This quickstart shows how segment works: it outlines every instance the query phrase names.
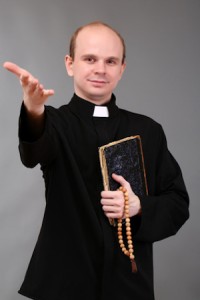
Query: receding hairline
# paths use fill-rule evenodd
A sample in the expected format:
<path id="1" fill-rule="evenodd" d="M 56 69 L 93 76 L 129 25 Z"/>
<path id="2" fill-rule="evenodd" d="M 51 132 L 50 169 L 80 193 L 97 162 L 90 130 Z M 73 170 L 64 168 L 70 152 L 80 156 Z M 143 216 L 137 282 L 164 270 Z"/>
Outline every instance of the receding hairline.
<path id="1" fill-rule="evenodd" d="M 120 40 L 122 44 L 123 51 L 122 62 L 123 63 L 125 62 L 126 54 L 126 49 L 125 42 L 123 38 L 119 32 L 109 25 L 103 22 L 99 21 L 95 21 L 84 25 L 78 28 L 77 29 L 72 36 L 70 42 L 69 53 L 72 59 L 74 59 L 75 54 L 76 42 L 77 37 L 79 33 L 85 29 L 95 27 L 104 27 L 109 29 L 117 35 Z"/>

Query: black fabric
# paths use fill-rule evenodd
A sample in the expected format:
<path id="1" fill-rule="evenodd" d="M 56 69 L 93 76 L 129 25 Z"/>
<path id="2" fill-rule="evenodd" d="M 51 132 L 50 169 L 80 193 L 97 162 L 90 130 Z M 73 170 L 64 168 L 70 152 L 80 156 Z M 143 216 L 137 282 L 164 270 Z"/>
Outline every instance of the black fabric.
<path id="1" fill-rule="evenodd" d="M 74 95 L 69 104 L 56 109 L 50 106 L 45 107 L 46 120 L 43 135 L 37 140 L 31 142 L 30 132 L 26 131 L 26 124 L 23 107 L 21 113 L 19 131 L 20 143 L 19 148 L 22 162 L 28 167 L 33 167 L 40 163 L 43 174 L 46 190 L 46 205 L 44 217 L 40 233 L 23 283 L 19 292 L 28 297 L 39 300 L 77 300 L 81 299 L 94 300 L 122 300 L 154 300 L 153 281 L 153 265 L 152 244 L 156 241 L 161 240 L 175 234 L 188 218 L 188 196 L 179 166 L 168 150 L 164 133 L 160 125 L 148 117 L 126 111 L 118 108 L 116 104 L 114 94 L 108 105 L 109 118 L 96 118 L 92 117 L 94 105 Z M 100 193 L 103 189 L 98 153 L 98 147 L 106 143 L 126 137 L 132 135 L 140 135 L 142 140 L 149 195 L 141 198 L 142 215 L 131 218 L 134 239 L 135 255 L 138 268 L 138 274 L 131 273 L 130 261 L 121 251 L 118 244 L 116 228 L 112 227 L 103 213 L 100 202 Z"/>

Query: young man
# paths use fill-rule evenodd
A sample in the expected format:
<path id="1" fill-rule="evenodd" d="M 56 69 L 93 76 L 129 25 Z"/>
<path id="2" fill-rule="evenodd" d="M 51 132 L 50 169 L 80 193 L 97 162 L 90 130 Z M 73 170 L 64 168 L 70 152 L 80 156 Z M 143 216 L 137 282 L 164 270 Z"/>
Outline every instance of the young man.
<path id="1" fill-rule="evenodd" d="M 104 23 L 96 22 L 79 28 L 71 38 L 70 53 L 65 59 L 66 68 L 69 76 L 73 76 L 75 93 L 70 102 L 57 109 L 45 105 L 48 98 L 54 94 L 54 90 L 46 90 L 30 73 L 14 64 L 7 62 L 4 67 L 19 77 L 23 90 L 23 103 L 19 122 L 20 153 L 22 161 L 26 167 L 34 167 L 39 163 L 43 172 L 46 190 L 46 208 L 42 226 L 20 293 L 35 300 L 77 300 L 81 299 L 94 300 L 122 299 L 154 300 L 152 246 L 154 242 L 175 234 L 188 218 L 188 196 L 179 166 L 168 150 L 164 133 L 161 126 L 150 118 L 117 108 L 113 91 L 121 78 L 125 69 L 125 45 L 122 37 L 113 29 Z M 124 218 L 124 199 L 122 191 L 103 191 L 103 187 L 97 147 L 133 135 L 140 135 L 142 140 L 149 196 L 139 197 L 134 194 L 129 183 L 119 174 L 113 174 L 113 179 L 127 190 L 129 198 L 129 212 L 133 237 L 135 259 L 137 264 L 137 273 L 132 273 L 129 259 L 122 252 L 118 243 L 116 227 L 110 225 L 108 218 Z M 104 115 L 99 116 L 98 112 L 100 106 Z"/>

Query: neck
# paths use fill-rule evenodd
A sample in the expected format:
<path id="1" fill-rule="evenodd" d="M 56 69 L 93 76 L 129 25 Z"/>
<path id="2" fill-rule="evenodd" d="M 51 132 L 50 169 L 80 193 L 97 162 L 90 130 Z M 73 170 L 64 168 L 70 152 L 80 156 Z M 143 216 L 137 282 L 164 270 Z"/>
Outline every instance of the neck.
<path id="1" fill-rule="evenodd" d="M 110 101 L 112 97 L 112 94 L 110 95 L 111 96 L 105 99 L 101 97 L 101 98 L 97 96 L 98 97 L 89 98 L 91 97 L 84 97 L 77 92 L 75 90 L 75 94 L 82 99 L 98 106 L 103 105 L 107 105 Z"/>

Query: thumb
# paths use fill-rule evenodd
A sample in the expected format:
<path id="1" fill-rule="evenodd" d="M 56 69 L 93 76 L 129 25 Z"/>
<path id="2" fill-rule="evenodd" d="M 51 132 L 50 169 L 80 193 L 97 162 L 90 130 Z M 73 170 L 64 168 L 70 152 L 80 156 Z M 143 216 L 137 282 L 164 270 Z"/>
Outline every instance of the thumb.
<path id="1" fill-rule="evenodd" d="M 114 172 L 112 175 L 112 178 L 122 186 L 126 188 L 130 187 L 129 186 L 129 183 L 125 180 L 123 176 L 115 174 Z"/>

